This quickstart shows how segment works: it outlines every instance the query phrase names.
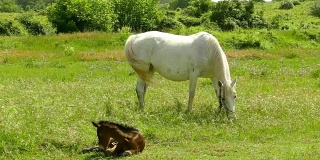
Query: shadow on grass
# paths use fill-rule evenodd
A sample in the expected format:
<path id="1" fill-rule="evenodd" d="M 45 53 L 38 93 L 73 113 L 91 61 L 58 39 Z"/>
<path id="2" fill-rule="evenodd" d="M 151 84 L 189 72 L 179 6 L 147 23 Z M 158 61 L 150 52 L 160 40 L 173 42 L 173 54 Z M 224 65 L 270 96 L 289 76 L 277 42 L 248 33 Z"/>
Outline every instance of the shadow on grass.
<path id="1" fill-rule="evenodd" d="M 77 154 L 84 154 L 85 156 L 84 160 L 89 160 L 108 159 L 113 159 L 124 158 L 121 156 L 115 155 L 109 156 L 104 154 L 104 152 L 98 150 L 96 151 L 87 152 L 83 152 L 83 149 L 80 149 L 78 144 L 66 144 L 62 142 L 59 142 L 55 140 L 47 140 L 47 142 L 42 143 L 41 146 L 46 150 L 60 150 L 66 153 Z"/>
<path id="2" fill-rule="evenodd" d="M 118 159 L 126 157 L 121 154 L 119 154 L 107 155 L 104 150 L 101 149 L 97 147 L 89 147 L 91 148 L 86 148 L 82 150 L 83 151 L 79 153 L 82 154 L 91 154 L 88 156 L 86 156 L 85 160 L 100 159 Z M 135 155 L 130 155 L 133 156 Z"/>
<path id="3" fill-rule="evenodd" d="M 119 159 L 124 157 L 118 156 L 108 156 L 106 155 L 102 152 L 93 152 L 89 154 L 87 154 L 89 155 L 85 157 L 84 160 L 93 160 L 108 159 Z"/>
<path id="4" fill-rule="evenodd" d="M 50 139 L 48 140 L 47 140 L 41 144 L 41 147 L 45 149 L 46 150 L 55 150 L 57 149 L 67 153 L 75 153 L 79 150 L 78 146 L 80 145 L 76 144 L 68 144 L 58 141 Z"/>

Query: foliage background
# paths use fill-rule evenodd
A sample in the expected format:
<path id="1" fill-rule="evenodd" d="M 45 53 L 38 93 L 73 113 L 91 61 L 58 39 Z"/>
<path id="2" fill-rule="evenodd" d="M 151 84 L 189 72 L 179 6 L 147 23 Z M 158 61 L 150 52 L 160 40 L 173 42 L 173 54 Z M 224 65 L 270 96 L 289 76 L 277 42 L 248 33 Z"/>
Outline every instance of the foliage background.
<path id="1" fill-rule="evenodd" d="M 257 9 L 257 6 L 277 6 L 277 10 L 285 9 L 286 10 L 295 10 L 301 6 L 302 2 L 304 6 L 308 6 L 307 11 L 309 16 L 317 16 L 319 8 L 319 0 L 309 1 L 296 1 L 292 0 L 270 2 L 266 3 L 262 1 L 243 1 L 233 0 L 214 3 L 209 0 L 172 0 L 168 1 L 148 0 L 125 1 L 123 0 L 97 0 L 93 1 L 83 0 L 41 0 L 37 1 L 33 0 L 1 0 L 0 12 L 7 13 L 15 13 L 22 14 L 25 12 L 33 12 L 37 14 L 29 15 L 36 17 L 28 19 L 41 19 L 36 16 L 46 16 L 47 18 L 40 21 L 45 24 L 52 23 L 53 28 L 57 33 L 64 32 L 81 32 L 97 30 L 104 31 L 116 31 L 120 30 L 124 27 L 128 27 L 133 31 L 138 32 L 152 30 L 160 30 L 167 31 L 189 27 L 203 27 L 204 30 L 220 29 L 221 30 L 231 30 L 256 28 L 261 29 L 285 29 L 289 26 L 282 26 L 278 24 L 282 21 L 287 21 L 294 16 L 281 15 L 271 16 L 268 10 L 261 9 Z M 37 32 L 31 31 L 31 35 Z M 286 19 L 280 19 L 285 16 Z M 3 30 L 0 34 L 4 34 Z"/>

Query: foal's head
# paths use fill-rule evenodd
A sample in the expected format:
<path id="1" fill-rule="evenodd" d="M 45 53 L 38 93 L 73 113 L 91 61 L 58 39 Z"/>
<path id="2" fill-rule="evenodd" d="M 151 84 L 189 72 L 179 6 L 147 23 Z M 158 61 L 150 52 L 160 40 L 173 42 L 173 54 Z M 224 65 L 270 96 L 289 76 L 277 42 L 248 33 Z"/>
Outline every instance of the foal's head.
<path id="1" fill-rule="evenodd" d="M 226 111 L 227 115 L 229 119 L 233 119 L 236 118 L 235 109 L 235 104 L 236 98 L 237 98 L 235 89 L 236 79 L 230 84 L 224 84 L 220 81 L 218 82 L 219 84 L 219 101 L 220 107 L 223 107 Z"/>
<path id="2" fill-rule="evenodd" d="M 131 138 L 133 132 L 139 132 L 138 130 L 132 127 L 107 121 L 101 121 L 97 123 L 93 122 L 92 123 L 97 129 L 97 134 L 98 138 L 99 148 L 105 150 L 108 148 L 112 148 L 112 141 L 117 141 L 115 142 L 121 143 L 125 141 L 128 141 L 128 138 Z"/>
<path id="3" fill-rule="evenodd" d="M 110 129 L 110 127 L 103 125 L 105 124 L 101 121 L 97 123 L 93 122 L 92 123 L 97 129 L 98 142 L 100 150 L 101 149 L 106 150 L 108 147 L 111 136 Z"/>

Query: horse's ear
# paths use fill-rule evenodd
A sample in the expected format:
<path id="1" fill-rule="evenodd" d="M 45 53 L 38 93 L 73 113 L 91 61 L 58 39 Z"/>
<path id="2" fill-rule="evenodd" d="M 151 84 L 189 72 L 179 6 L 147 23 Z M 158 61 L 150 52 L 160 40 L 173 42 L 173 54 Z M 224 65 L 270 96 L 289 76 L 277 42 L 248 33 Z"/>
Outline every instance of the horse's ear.
<path id="1" fill-rule="evenodd" d="M 237 79 L 235 78 L 231 84 L 231 87 L 234 87 L 236 83 Z"/>
<path id="2" fill-rule="evenodd" d="M 219 88 L 220 87 L 224 86 L 222 85 L 224 84 L 220 81 L 218 81 Z"/>
<path id="3" fill-rule="evenodd" d="M 92 122 L 93 125 L 98 128 L 99 126 L 100 125 L 94 122 Z"/>

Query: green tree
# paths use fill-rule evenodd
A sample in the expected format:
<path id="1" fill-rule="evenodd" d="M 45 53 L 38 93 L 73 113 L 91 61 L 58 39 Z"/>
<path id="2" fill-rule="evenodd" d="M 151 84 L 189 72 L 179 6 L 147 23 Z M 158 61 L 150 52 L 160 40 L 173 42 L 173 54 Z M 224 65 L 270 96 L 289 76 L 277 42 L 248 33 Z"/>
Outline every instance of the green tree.
<path id="1" fill-rule="evenodd" d="M 165 3 L 169 3 L 171 1 L 169 0 L 159 0 L 160 3 L 164 4 Z"/>
<path id="2" fill-rule="evenodd" d="M 173 9 L 182 8 L 186 8 L 189 4 L 190 0 L 171 0 L 169 4 L 170 4 L 170 8 Z"/>
<path id="3" fill-rule="evenodd" d="M 314 0 L 314 4 L 311 8 L 311 14 L 315 16 L 320 17 L 320 0 Z"/>
<path id="4" fill-rule="evenodd" d="M 19 5 L 26 11 L 34 10 L 35 11 L 44 10 L 45 8 L 53 3 L 54 3 L 55 0 L 16 0 L 16 3 Z"/>
<path id="5" fill-rule="evenodd" d="M 25 12 L 19 16 L 17 18 L 21 24 L 23 24 L 26 29 L 30 35 L 51 35 L 56 33 L 56 29 L 52 26 L 52 23 L 48 20 L 47 16 L 41 15 L 35 12 Z"/>
<path id="6" fill-rule="evenodd" d="M 51 22 L 57 27 L 57 32 L 70 32 L 100 30 L 108 31 L 112 30 L 114 19 L 115 21 L 115 16 L 113 13 L 113 8 L 110 1 L 100 0 L 59 0 L 48 8 L 48 17 Z"/>
<path id="7" fill-rule="evenodd" d="M 150 30 L 157 29 L 159 23 L 161 19 L 161 14 L 158 9 L 158 5 L 159 1 L 157 0 L 112 0 L 114 8 L 114 12 L 117 16 L 117 20 L 115 22 L 115 30 L 121 29 L 123 27 L 130 27 L 133 29 L 131 30 L 140 31 L 145 31 Z"/>
<path id="8" fill-rule="evenodd" d="M 264 19 L 261 14 L 254 14 L 254 3 L 253 1 L 245 2 L 237 0 L 234 0 L 230 1 L 219 1 L 215 7 L 213 7 L 212 13 L 211 18 L 210 16 L 211 21 L 216 22 L 222 30 L 231 30 L 235 29 L 239 27 L 244 28 L 263 28 L 267 26 L 267 25 Z"/>
<path id="9" fill-rule="evenodd" d="M 191 0 L 190 2 L 189 0 L 189 5 L 186 9 L 188 13 L 188 15 L 193 16 L 198 18 L 201 17 L 202 14 L 208 12 L 210 9 L 212 5 L 212 4 L 211 0 Z"/>
<path id="10" fill-rule="evenodd" d="M 20 7 L 16 4 L 15 0 L 0 0 L 0 12 L 20 12 L 22 11 Z"/>

